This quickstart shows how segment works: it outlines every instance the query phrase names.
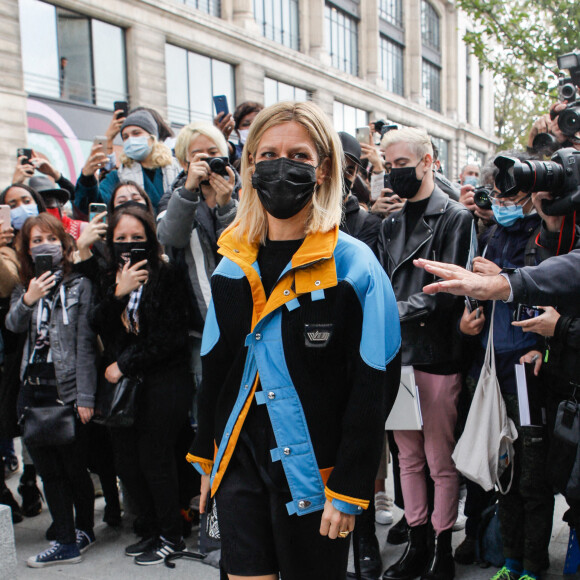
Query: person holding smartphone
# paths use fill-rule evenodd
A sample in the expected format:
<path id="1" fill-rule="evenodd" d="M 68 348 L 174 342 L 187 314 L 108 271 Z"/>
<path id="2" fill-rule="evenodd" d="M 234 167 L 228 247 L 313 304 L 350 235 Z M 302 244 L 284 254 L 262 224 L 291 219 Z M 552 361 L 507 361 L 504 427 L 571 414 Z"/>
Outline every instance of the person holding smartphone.
<path id="1" fill-rule="evenodd" d="M 104 378 L 115 385 L 123 375 L 135 378 L 140 377 L 138 411 L 134 426 L 126 428 L 110 429 L 116 465 L 121 479 L 137 506 L 143 538 L 125 549 L 126 555 L 135 557 L 135 564 L 150 565 L 162 563 L 166 554 L 184 549 L 179 501 L 178 479 L 174 449 L 179 432 L 188 419 L 193 387 L 189 364 L 187 303 L 188 299 L 187 285 L 181 272 L 162 258 L 162 248 L 157 240 L 154 218 L 146 209 L 136 204 L 118 209 L 110 216 L 106 240 L 110 258 L 107 271 L 103 277 L 101 297 L 93 312 L 91 322 L 104 344 L 103 364 Z M 141 251 L 143 259 L 133 263 L 137 258 L 136 251 Z"/>
<path id="2" fill-rule="evenodd" d="M 169 191 L 179 173 L 180 169 L 169 148 L 161 142 L 158 124 L 151 112 L 145 109 L 132 111 L 124 120 L 119 128 L 123 142 L 123 153 L 120 157 L 121 166 L 117 169 L 113 169 L 99 182 L 95 176 L 96 172 L 105 167 L 109 161 L 103 145 L 95 143 L 76 184 L 74 203 L 81 212 L 88 214 L 88 204 L 96 202 L 107 204 L 117 183 L 132 181 L 144 188 L 156 209 L 160 200 L 165 192 Z"/>
<path id="3" fill-rule="evenodd" d="M 20 233 L 19 257 L 21 283 L 12 293 L 10 310 L 6 318 L 6 328 L 15 333 L 27 333 L 20 370 L 21 388 L 18 400 L 18 415 L 22 416 L 26 408 L 54 406 L 58 403 L 75 407 L 78 417 L 74 442 L 62 445 L 45 445 L 29 447 L 29 452 L 43 481 L 46 500 L 52 516 L 55 541 L 44 551 L 28 559 L 27 566 L 39 568 L 57 564 L 71 564 L 81 561 L 81 556 L 94 542 L 94 489 L 86 466 L 85 425 L 92 419 L 96 386 L 96 337 L 89 325 L 89 313 L 92 303 L 92 286 L 89 280 L 72 271 L 73 241 L 60 222 L 52 216 L 44 213 L 27 219 Z M 40 268 L 41 261 L 47 262 L 45 267 Z"/>

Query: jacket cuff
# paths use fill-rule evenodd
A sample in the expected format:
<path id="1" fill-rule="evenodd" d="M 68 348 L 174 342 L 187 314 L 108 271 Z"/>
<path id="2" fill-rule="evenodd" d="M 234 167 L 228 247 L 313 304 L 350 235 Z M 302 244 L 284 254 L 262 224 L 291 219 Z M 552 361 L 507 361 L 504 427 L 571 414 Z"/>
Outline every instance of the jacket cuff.
<path id="1" fill-rule="evenodd" d="M 79 177 L 78 182 L 82 185 L 86 187 L 90 187 L 95 186 L 98 184 L 96 179 L 94 175 L 87 176 L 82 173 Z"/>
<path id="2" fill-rule="evenodd" d="M 77 406 L 81 407 L 94 408 L 95 404 L 95 397 L 94 395 L 82 394 L 78 394 L 77 397 Z"/>
<path id="3" fill-rule="evenodd" d="M 554 334 L 554 340 L 558 342 L 559 344 L 564 345 L 566 344 L 566 339 L 570 325 L 572 321 L 572 317 L 566 316 L 561 315 L 558 319 L 555 327 Z"/>
<path id="4" fill-rule="evenodd" d="M 190 453 L 188 453 L 185 460 L 192 464 L 193 466 L 200 475 L 210 475 L 214 464 L 213 460 L 210 460 L 195 456 Z"/>
<path id="5" fill-rule="evenodd" d="M 227 214 L 232 211 L 236 207 L 235 202 L 232 198 L 228 203 L 223 206 L 216 205 L 216 210 L 218 215 L 223 215 Z"/>
<path id="6" fill-rule="evenodd" d="M 193 203 L 199 202 L 201 198 L 200 189 L 197 189 L 193 191 L 186 189 L 184 185 L 178 191 L 179 196 L 183 199 L 190 202 L 195 202 Z"/>
<path id="7" fill-rule="evenodd" d="M 330 501 L 335 508 L 344 513 L 353 515 L 357 515 L 369 507 L 369 500 L 364 500 L 347 496 L 334 492 L 327 487 L 325 487 L 325 495 L 328 501 Z"/>

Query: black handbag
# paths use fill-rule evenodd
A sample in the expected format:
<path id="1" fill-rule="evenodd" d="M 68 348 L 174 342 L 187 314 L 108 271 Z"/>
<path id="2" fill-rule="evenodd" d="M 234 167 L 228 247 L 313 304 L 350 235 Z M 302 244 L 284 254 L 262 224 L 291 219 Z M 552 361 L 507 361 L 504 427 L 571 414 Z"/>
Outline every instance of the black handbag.
<path id="1" fill-rule="evenodd" d="M 76 411 L 72 405 L 64 405 L 62 404 L 43 407 L 26 407 L 20 420 L 23 431 L 23 441 L 28 447 L 51 446 L 66 445 L 74 442 L 76 433 Z"/>
<path id="2" fill-rule="evenodd" d="M 94 420 L 98 423 L 102 424 L 108 427 L 130 427 L 135 423 L 137 408 L 137 397 L 143 379 L 130 377 L 125 375 L 115 384 L 106 381 L 99 386 Z"/>

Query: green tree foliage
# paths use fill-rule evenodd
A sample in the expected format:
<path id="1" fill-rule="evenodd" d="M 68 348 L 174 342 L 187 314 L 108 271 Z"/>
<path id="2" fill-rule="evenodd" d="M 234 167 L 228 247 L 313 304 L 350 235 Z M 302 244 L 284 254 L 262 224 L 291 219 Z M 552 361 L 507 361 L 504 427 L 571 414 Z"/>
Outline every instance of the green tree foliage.
<path id="1" fill-rule="evenodd" d="M 528 131 L 535 118 L 548 109 L 550 103 L 556 100 L 558 71 L 556 57 L 580 47 L 580 2 L 576 0 L 458 0 L 458 7 L 467 13 L 474 25 L 474 29 L 467 32 L 463 38 L 483 66 L 494 73 L 496 82 L 496 130 L 501 150 L 519 144 L 525 146 Z"/>

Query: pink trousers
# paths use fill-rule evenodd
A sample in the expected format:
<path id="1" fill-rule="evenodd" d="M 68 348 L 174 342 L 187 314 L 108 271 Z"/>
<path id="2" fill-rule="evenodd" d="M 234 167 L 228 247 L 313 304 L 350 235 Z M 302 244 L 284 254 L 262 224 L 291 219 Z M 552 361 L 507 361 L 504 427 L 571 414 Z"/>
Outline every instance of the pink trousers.
<path id="1" fill-rule="evenodd" d="M 399 449 L 400 478 L 405 506 L 405 515 L 409 526 L 418 526 L 428 522 L 428 510 L 425 465 L 427 461 L 434 484 L 434 509 L 432 515 L 432 524 L 437 534 L 452 527 L 457 518 L 459 484 L 458 475 L 451 457 L 455 444 L 454 432 L 457 416 L 457 404 L 461 386 L 461 374 L 435 375 L 415 370 L 415 377 L 418 388 L 423 424 L 423 431 L 394 431 L 395 440 Z"/>

